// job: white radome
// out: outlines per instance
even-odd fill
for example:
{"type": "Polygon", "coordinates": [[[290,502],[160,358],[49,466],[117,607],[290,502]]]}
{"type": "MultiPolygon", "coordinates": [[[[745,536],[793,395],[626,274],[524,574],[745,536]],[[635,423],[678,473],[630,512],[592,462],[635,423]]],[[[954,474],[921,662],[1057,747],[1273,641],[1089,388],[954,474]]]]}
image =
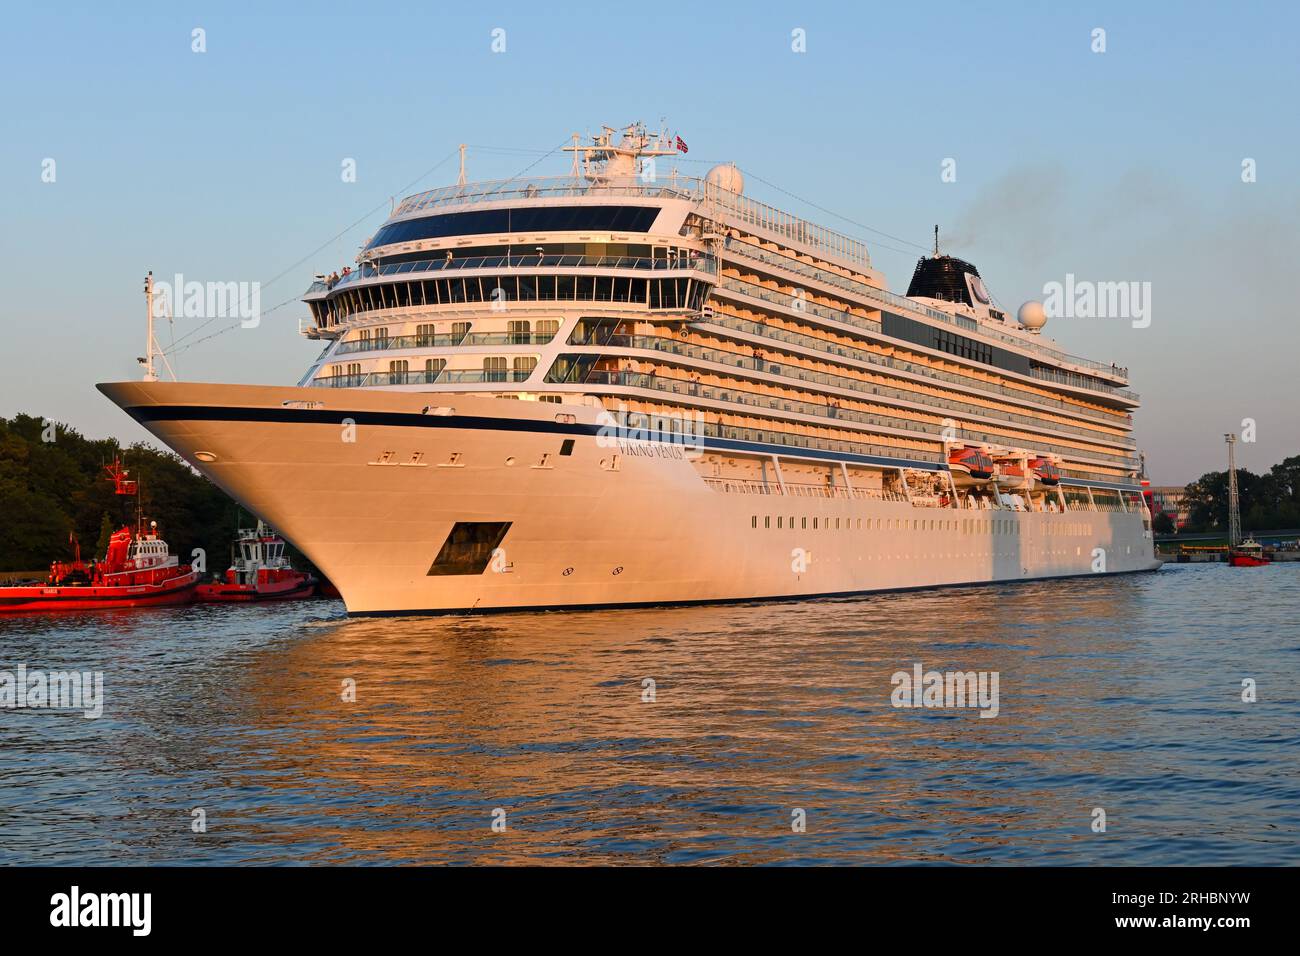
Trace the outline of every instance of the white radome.
{"type": "Polygon", "coordinates": [[[1043,303],[1035,300],[1031,300],[1023,304],[1018,311],[1018,322],[1027,330],[1037,332],[1045,326],[1047,319],[1043,303]]]}
{"type": "Polygon", "coordinates": [[[706,181],[723,190],[738,194],[743,193],[744,181],[743,175],[734,164],[719,164],[708,171],[706,175],[706,181]]]}

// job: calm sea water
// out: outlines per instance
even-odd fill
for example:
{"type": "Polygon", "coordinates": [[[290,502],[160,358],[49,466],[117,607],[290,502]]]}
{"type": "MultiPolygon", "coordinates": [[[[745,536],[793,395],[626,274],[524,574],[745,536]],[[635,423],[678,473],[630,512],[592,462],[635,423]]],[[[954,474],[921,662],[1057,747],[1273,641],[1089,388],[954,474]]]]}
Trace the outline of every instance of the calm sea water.
{"type": "Polygon", "coordinates": [[[822,863],[1300,864],[1300,565],[1244,569],[1172,565],[1153,575],[926,592],[799,604],[446,619],[347,619],[339,602],[181,609],[0,622],[0,668],[103,671],[106,701],[101,719],[50,710],[0,710],[0,864],[822,863]],[[999,672],[1000,714],[984,720],[974,710],[894,708],[890,676],[919,662],[927,669],[999,672]],[[1242,702],[1242,678],[1257,681],[1258,703],[1242,702]],[[206,833],[192,832],[193,809],[206,812],[206,833]],[[1106,833],[1091,830],[1097,807],[1106,812],[1106,833]],[[791,829],[795,809],[806,812],[806,832],[791,829]],[[356,681],[356,702],[342,700],[344,681],[356,681]],[[504,811],[504,833],[491,828],[497,809],[504,811]]]}

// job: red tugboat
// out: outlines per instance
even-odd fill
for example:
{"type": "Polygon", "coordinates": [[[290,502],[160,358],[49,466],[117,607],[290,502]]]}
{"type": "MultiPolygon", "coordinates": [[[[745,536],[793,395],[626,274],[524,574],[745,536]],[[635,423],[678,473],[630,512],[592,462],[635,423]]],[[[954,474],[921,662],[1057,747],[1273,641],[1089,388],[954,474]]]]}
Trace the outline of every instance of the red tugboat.
{"type": "Polygon", "coordinates": [[[196,593],[197,600],[204,602],[246,602],[308,598],[315,592],[317,581],[309,574],[294,570],[284,553],[285,541],[260,521],[255,529],[241,529],[236,544],[238,549],[234,565],[227,570],[224,577],[198,587],[196,593]]]}
{"type": "MultiPolygon", "coordinates": [[[[191,602],[200,575],[188,565],[181,565],[158,534],[155,521],[145,533],[137,508],[137,527],[134,533],[128,525],[111,534],[106,554],[101,561],[83,562],[74,535],[75,557],[72,562],[53,562],[46,581],[0,588],[0,613],[53,612],[177,605],[191,602]]],[[[138,482],[127,479],[127,473],[116,458],[105,470],[118,495],[138,495],[138,482]]]]}
{"type": "Polygon", "coordinates": [[[1232,567],[1257,567],[1271,564],[1270,558],[1264,552],[1261,544],[1252,538],[1244,541],[1235,547],[1228,549],[1228,561],[1232,567]]]}

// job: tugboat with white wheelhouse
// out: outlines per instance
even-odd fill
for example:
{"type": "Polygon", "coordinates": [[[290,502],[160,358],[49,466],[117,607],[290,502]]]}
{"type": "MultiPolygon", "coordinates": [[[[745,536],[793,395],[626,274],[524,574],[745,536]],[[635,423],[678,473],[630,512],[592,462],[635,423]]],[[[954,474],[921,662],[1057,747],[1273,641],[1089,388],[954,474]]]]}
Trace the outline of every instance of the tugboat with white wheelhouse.
{"type": "Polygon", "coordinates": [[[111,535],[104,558],[84,563],[75,536],[70,536],[76,552],[72,562],[54,561],[45,581],[0,588],[0,613],[38,613],[178,605],[191,602],[200,574],[171,554],[168,544],[158,535],[156,522],[151,521],[146,532],[138,504],[139,487],[116,458],[111,465],[105,467],[106,477],[113,482],[116,495],[137,497],[136,529],[126,525],[111,535]]]}
{"type": "Polygon", "coordinates": [[[255,529],[240,529],[235,545],[234,563],[223,577],[197,587],[196,598],[202,602],[248,602],[305,598],[314,595],[318,582],[312,575],[294,570],[284,552],[285,540],[259,520],[255,529]]]}

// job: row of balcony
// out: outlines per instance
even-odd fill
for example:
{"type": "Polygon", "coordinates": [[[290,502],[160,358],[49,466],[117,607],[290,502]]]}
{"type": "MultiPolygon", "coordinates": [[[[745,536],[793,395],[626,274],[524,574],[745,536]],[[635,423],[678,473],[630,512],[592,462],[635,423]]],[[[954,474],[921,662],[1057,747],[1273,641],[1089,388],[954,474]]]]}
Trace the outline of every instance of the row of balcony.
{"type": "Polygon", "coordinates": [[[713,326],[771,339],[823,353],[897,371],[902,371],[1005,397],[1018,404],[1031,404],[1117,427],[1131,424],[1131,416],[1126,414],[1122,417],[1068,403],[1063,399],[1055,399],[981,379],[969,377],[941,369],[909,362],[847,346],[804,333],[794,332],[724,314],[714,313],[706,321],[693,323],[704,331],[713,326]]]}
{"type": "Polygon", "coordinates": [[[810,370],[794,364],[784,364],[770,359],[744,356],[739,353],[705,347],[659,336],[610,335],[595,345],[652,350],[779,376],[854,392],[865,400],[875,396],[890,397],[925,406],[913,411],[928,411],[937,407],[963,415],[992,418],[1041,430],[1066,432],[1097,443],[1108,443],[1134,449],[1137,443],[1131,438],[1099,432],[1091,429],[964,403],[885,385],[870,384],[845,376],[810,370]]]}
{"type": "MultiPolygon", "coordinates": [[[[816,417],[828,423],[844,422],[896,429],[902,432],[909,432],[919,439],[940,442],[938,434],[917,433],[918,421],[892,416],[866,413],[829,405],[779,397],[733,388],[708,385],[695,381],[634,371],[611,371],[592,369],[583,377],[582,384],[618,385],[667,392],[677,395],[748,406],[763,412],[784,412],[816,417]]],[[[1131,469],[1137,462],[1123,456],[1085,450],[1044,441],[1035,441],[1034,451],[1055,453],[1072,458],[1086,458],[1118,468],[1131,469]]],[[[1005,437],[969,428],[955,428],[951,440],[1002,446],[1008,443],[1005,437]]]]}

